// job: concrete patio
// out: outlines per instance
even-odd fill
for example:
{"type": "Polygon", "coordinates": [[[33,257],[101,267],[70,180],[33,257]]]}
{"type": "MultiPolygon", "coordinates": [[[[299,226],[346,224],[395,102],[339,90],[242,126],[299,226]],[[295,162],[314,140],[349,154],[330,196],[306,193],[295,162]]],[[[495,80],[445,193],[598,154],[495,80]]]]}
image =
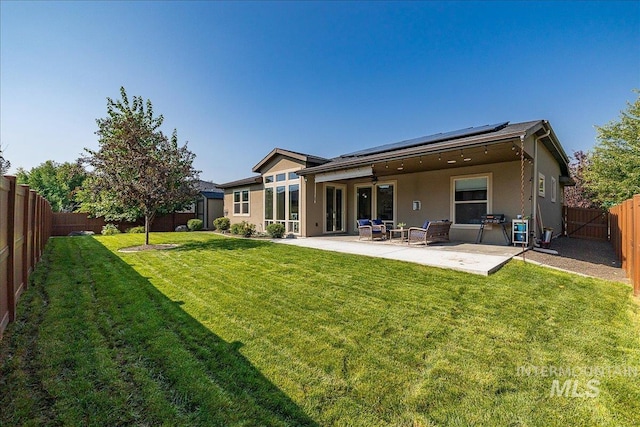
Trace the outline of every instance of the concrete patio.
{"type": "Polygon", "coordinates": [[[336,236],[328,236],[290,239],[275,239],[274,242],[278,243],[337,252],[362,255],[416,263],[429,266],[451,269],[475,274],[488,275],[498,270],[513,257],[521,253],[521,247],[476,244],[456,242],[431,244],[427,246],[421,245],[414,245],[410,246],[397,240],[391,241],[387,240],[383,241],[358,240],[358,236],[348,235],[338,235],[336,236]]]}

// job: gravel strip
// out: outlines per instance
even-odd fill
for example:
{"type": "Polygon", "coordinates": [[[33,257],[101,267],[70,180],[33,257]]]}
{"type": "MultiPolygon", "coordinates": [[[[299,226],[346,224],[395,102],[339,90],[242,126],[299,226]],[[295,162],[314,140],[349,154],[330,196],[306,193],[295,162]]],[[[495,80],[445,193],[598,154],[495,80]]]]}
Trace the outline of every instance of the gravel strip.
{"type": "Polygon", "coordinates": [[[630,283],[625,273],[621,268],[621,263],[617,258],[610,242],[595,240],[562,237],[552,240],[550,248],[559,252],[558,256],[529,250],[525,255],[526,260],[532,260],[540,264],[607,280],[630,283]]]}

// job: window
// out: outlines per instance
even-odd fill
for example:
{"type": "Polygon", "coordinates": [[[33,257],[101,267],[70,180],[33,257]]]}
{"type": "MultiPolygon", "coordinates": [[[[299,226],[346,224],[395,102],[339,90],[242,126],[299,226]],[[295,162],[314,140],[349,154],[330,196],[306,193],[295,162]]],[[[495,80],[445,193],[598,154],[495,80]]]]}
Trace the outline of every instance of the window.
{"type": "Polygon", "coordinates": [[[538,192],[539,196],[544,197],[545,197],[545,175],[544,175],[541,173],[539,173],[538,186],[538,192]]]}
{"type": "Polygon", "coordinates": [[[394,221],[394,186],[390,184],[383,184],[376,187],[376,208],[377,218],[386,221],[394,221]]]}
{"type": "Polygon", "coordinates": [[[285,186],[278,186],[276,189],[276,219],[280,221],[285,221],[285,186]]]}
{"type": "Polygon", "coordinates": [[[491,208],[490,191],[490,181],[491,175],[475,175],[477,176],[459,177],[454,177],[452,186],[453,192],[452,215],[454,224],[480,224],[481,216],[487,214],[491,208]]]}
{"type": "Polygon", "coordinates": [[[243,189],[241,190],[237,190],[233,192],[233,211],[234,215],[241,216],[249,216],[249,189],[243,189]]]}
{"type": "Polygon", "coordinates": [[[556,202],[557,192],[557,182],[555,178],[556,177],[551,177],[551,202],[555,203],[556,202]]]}
{"type": "Polygon", "coordinates": [[[264,178],[265,185],[264,192],[264,228],[274,223],[279,223],[285,226],[285,230],[290,233],[300,233],[300,179],[296,172],[290,171],[285,171],[264,178]]]}
{"type": "Polygon", "coordinates": [[[266,187],[265,190],[265,220],[273,220],[273,199],[274,191],[273,187],[266,187]]]}

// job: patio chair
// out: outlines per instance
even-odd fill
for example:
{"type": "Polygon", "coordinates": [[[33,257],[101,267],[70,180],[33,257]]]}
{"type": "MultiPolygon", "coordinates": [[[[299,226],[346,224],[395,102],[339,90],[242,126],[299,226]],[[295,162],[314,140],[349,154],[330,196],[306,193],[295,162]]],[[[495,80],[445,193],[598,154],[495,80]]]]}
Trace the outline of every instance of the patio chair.
{"type": "Polygon", "coordinates": [[[358,222],[359,239],[366,238],[372,240],[375,238],[382,239],[382,240],[386,239],[386,227],[382,221],[378,219],[372,221],[368,219],[359,219],[358,222]]]}
{"type": "Polygon", "coordinates": [[[426,220],[422,228],[418,227],[410,227],[408,233],[408,244],[417,243],[424,243],[425,246],[432,242],[449,242],[449,232],[452,224],[449,220],[437,221],[430,221],[426,220]]]}

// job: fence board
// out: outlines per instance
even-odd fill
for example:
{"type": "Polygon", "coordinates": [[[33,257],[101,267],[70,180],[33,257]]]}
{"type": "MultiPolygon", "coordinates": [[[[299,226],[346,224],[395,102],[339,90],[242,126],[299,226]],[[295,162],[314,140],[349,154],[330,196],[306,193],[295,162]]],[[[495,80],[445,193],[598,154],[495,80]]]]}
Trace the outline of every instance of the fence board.
{"type": "Polygon", "coordinates": [[[565,234],[570,237],[601,240],[609,240],[609,211],[597,209],[565,207],[564,209],[565,223],[566,225],[565,234]]]}
{"type": "Polygon", "coordinates": [[[618,205],[613,207],[609,210],[611,218],[611,241],[615,252],[621,262],[623,269],[631,281],[634,288],[634,296],[640,296],[640,193],[618,205]]]}
{"type": "Polygon", "coordinates": [[[51,208],[46,200],[34,192],[30,190],[28,186],[16,185],[16,177],[0,177],[0,338],[9,323],[15,319],[15,311],[19,297],[28,285],[28,278],[40,258],[51,231],[51,208]]]}
{"type": "MultiPolygon", "coordinates": [[[[52,236],[67,236],[70,232],[85,231],[91,231],[99,235],[102,229],[107,222],[102,218],[89,218],[88,214],[78,213],[53,213],[53,225],[52,236]]],[[[151,231],[158,232],[165,232],[174,231],[177,226],[186,224],[189,219],[195,218],[196,213],[175,213],[158,217],[152,222],[151,231]]],[[[115,223],[119,229],[123,232],[132,227],[144,225],[144,218],[135,222],[119,222],[115,223]]]]}

